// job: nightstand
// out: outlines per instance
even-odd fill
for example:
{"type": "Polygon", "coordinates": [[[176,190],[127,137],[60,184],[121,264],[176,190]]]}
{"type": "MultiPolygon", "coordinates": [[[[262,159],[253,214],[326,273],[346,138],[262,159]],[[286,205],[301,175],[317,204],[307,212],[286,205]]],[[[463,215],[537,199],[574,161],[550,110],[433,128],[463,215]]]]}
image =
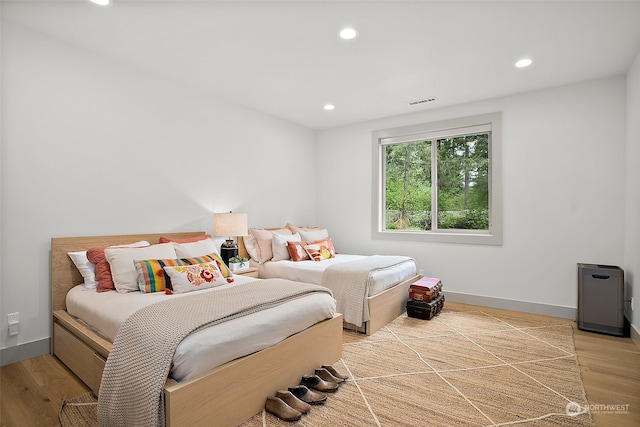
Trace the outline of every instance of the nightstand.
{"type": "Polygon", "coordinates": [[[237,275],[241,275],[246,277],[259,278],[258,268],[256,267],[250,267],[250,268],[238,271],[232,271],[232,274],[237,275]]]}

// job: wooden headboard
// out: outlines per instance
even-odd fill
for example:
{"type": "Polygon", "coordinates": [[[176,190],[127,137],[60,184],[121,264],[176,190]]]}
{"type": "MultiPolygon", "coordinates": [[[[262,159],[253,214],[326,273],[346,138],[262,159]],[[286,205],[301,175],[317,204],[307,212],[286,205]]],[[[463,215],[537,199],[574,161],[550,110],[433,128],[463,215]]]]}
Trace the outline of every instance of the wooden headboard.
{"type": "Polygon", "coordinates": [[[238,248],[239,256],[245,257],[245,258],[249,259],[251,258],[248,253],[245,246],[243,236],[238,236],[237,239],[238,248]]]}
{"type": "Polygon", "coordinates": [[[152,244],[158,243],[160,237],[164,236],[172,238],[189,238],[206,234],[202,231],[196,232],[162,233],[150,234],[76,237],[51,238],[51,304],[52,312],[59,310],[66,310],[66,295],[70,289],[79,284],[83,283],[83,278],[68,255],[67,252],[83,251],[93,247],[105,247],[113,245],[127,244],[145,240],[152,244]]]}

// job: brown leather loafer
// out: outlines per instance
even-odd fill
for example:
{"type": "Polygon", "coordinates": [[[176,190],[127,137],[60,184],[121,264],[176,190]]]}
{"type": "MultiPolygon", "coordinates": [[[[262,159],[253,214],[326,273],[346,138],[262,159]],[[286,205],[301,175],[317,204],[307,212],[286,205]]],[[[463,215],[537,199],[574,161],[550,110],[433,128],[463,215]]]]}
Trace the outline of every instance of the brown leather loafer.
{"type": "Polygon", "coordinates": [[[321,378],[317,375],[304,375],[301,379],[301,384],[313,389],[323,392],[335,392],[338,388],[338,384],[326,381],[321,378]]]}
{"type": "Polygon", "coordinates": [[[303,414],[305,414],[309,412],[311,408],[309,404],[299,399],[288,390],[278,390],[276,393],[276,397],[282,400],[291,407],[297,410],[303,414]]]}
{"type": "Polygon", "coordinates": [[[331,366],[329,366],[323,365],[322,368],[325,369],[335,377],[338,378],[345,380],[349,378],[348,376],[340,374],[336,369],[331,366]]]}
{"type": "Polygon", "coordinates": [[[319,376],[321,378],[326,381],[334,383],[339,384],[345,381],[344,379],[336,377],[330,373],[327,369],[323,368],[319,369],[315,369],[315,375],[319,376]]]}
{"type": "Polygon", "coordinates": [[[327,398],[325,394],[317,392],[306,387],[301,385],[302,386],[291,387],[287,389],[296,397],[306,403],[313,405],[324,404],[327,398]]]}
{"type": "Polygon", "coordinates": [[[266,401],[265,406],[266,411],[273,414],[279,418],[285,421],[296,421],[300,419],[302,415],[301,412],[293,408],[286,403],[282,399],[275,397],[269,396],[266,401]]]}

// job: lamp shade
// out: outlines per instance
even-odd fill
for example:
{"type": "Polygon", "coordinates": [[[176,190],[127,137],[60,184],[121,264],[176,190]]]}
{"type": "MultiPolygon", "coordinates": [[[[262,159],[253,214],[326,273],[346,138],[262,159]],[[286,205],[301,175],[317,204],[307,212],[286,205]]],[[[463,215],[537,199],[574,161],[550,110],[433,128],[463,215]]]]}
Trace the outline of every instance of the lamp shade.
{"type": "Polygon", "coordinates": [[[247,213],[237,213],[230,212],[226,213],[214,213],[214,236],[244,236],[248,234],[248,230],[247,213]]]}

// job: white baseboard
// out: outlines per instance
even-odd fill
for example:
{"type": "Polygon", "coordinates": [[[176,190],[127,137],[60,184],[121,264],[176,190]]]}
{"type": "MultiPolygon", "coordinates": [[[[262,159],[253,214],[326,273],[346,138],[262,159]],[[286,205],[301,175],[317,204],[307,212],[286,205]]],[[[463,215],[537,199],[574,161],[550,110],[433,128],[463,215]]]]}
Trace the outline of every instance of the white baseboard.
{"type": "Polygon", "coordinates": [[[446,301],[455,302],[494,308],[544,315],[575,320],[577,317],[577,308],[536,303],[523,301],[513,300],[452,292],[448,291],[444,291],[446,301]]]}
{"type": "Polygon", "coordinates": [[[50,349],[51,343],[50,338],[47,338],[6,348],[0,350],[0,366],[3,366],[18,362],[35,357],[50,353],[51,347],[50,349]]]}
{"type": "Polygon", "coordinates": [[[633,325],[630,325],[630,337],[631,339],[639,350],[640,350],[640,334],[635,328],[633,325]]]}

